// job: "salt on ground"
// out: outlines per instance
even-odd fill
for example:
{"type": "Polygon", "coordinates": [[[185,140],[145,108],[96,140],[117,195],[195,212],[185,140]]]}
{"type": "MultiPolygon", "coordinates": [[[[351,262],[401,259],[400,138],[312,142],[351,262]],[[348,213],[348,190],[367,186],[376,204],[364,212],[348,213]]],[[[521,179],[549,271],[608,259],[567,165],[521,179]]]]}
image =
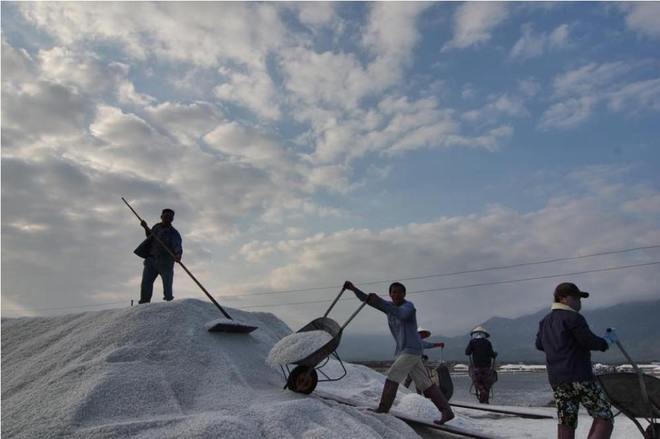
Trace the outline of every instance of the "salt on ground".
{"type": "Polygon", "coordinates": [[[441,418],[440,412],[430,400],[422,396],[415,393],[410,393],[401,398],[396,407],[400,411],[414,417],[430,421],[441,418]]]}
{"type": "Polygon", "coordinates": [[[303,359],[320,349],[333,338],[328,332],[321,330],[309,331],[294,333],[282,339],[273,346],[266,361],[268,365],[275,366],[289,364],[303,359]]]}

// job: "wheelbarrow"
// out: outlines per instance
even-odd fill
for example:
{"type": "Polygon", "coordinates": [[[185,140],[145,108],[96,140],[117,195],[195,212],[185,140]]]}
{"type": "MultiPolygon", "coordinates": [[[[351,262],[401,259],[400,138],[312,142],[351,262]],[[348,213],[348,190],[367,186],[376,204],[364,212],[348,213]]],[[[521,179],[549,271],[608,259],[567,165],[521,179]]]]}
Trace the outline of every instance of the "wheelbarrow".
{"type": "MultiPolygon", "coordinates": [[[[637,427],[645,439],[660,439],[660,379],[651,375],[643,374],[637,365],[629,356],[619,341],[617,339],[616,344],[633,367],[635,373],[627,372],[607,373],[596,376],[599,382],[611,404],[619,411],[615,416],[622,413],[630,419],[637,427]],[[649,424],[645,430],[637,418],[644,418],[649,424]]],[[[613,332],[612,328],[608,328],[607,332],[613,332]]]]}
{"type": "Polygon", "coordinates": [[[297,393],[310,394],[316,387],[319,382],[337,381],[343,378],[347,373],[346,369],[336,350],[340,342],[342,333],[345,328],[367,303],[363,302],[359,307],[347,320],[342,326],[327,316],[335,305],[345,290],[343,288],[323,316],[312,321],[300,329],[297,333],[319,330],[327,332],[332,336],[331,340],[305,358],[292,363],[295,367],[291,370],[288,364],[281,367],[286,383],[284,387],[297,393]],[[339,377],[331,377],[322,370],[332,356],[339,362],[343,372],[339,377]],[[319,379],[319,373],[324,377],[319,379]]]}

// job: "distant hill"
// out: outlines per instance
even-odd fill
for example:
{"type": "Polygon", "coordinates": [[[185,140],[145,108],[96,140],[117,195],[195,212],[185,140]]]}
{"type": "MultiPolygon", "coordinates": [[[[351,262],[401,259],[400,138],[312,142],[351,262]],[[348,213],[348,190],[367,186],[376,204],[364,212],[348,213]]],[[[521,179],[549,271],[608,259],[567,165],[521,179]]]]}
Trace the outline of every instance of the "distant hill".
{"type": "MultiPolygon", "coordinates": [[[[660,361],[660,300],[622,304],[588,311],[584,313],[593,332],[599,335],[603,334],[607,327],[615,327],[626,350],[637,361],[660,361]]],[[[547,307],[533,314],[523,316],[513,319],[494,317],[480,324],[489,330],[494,347],[499,354],[498,362],[544,362],[544,355],[535,349],[534,342],[539,320],[549,311],[547,307]]],[[[349,361],[387,359],[393,357],[394,343],[389,334],[377,335],[353,335],[349,332],[344,335],[338,352],[349,361]]],[[[444,337],[439,334],[434,334],[432,340],[443,340],[446,344],[443,355],[446,360],[465,361],[464,349],[469,340],[469,336],[444,337]]],[[[627,362],[618,349],[611,349],[604,353],[596,352],[591,356],[595,362],[627,362]]],[[[440,348],[426,351],[431,359],[440,359],[440,348]]]]}

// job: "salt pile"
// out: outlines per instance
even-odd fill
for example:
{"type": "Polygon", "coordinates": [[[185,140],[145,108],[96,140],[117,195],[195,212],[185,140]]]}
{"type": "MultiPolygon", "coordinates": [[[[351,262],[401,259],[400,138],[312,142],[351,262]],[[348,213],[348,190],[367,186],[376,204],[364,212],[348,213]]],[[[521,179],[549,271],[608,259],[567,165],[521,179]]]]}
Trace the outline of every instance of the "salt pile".
{"type": "Polygon", "coordinates": [[[396,408],[397,410],[411,415],[414,417],[426,420],[431,422],[435,419],[439,419],[441,416],[440,412],[430,400],[422,396],[415,393],[411,393],[403,396],[398,402],[396,408]]]}
{"type": "Polygon", "coordinates": [[[266,366],[265,359],[275,343],[292,332],[284,323],[270,313],[248,313],[232,309],[228,310],[235,319],[260,328],[249,334],[210,333],[203,324],[218,318],[218,311],[213,304],[187,298],[168,303],[155,303],[128,308],[46,318],[2,319],[2,438],[94,438],[126,437],[147,439],[174,438],[309,438],[313,437],[406,438],[415,437],[414,431],[406,424],[392,417],[380,417],[349,407],[332,404],[313,396],[305,396],[283,389],[284,379],[280,371],[266,366]]]}
{"type": "Polygon", "coordinates": [[[290,364],[303,359],[307,357],[321,348],[330,341],[332,340],[332,336],[328,332],[321,330],[315,330],[291,334],[284,338],[273,346],[266,361],[269,365],[273,366],[290,364]]]}
{"type": "MultiPolygon", "coordinates": [[[[227,310],[235,319],[260,328],[249,334],[209,333],[203,324],[219,317],[214,304],[188,299],[128,308],[46,318],[2,319],[2,438],[54,438],[95,439],[121,437],[145,439],[176,438],[214,439],[307,438],[414,438],[419,436],[407,424],[392,416],[378,414],[322,399],[315,395],[305,396],[283,389],[284,379],[280,371],[264,364],[268,354],[277,342],[292,333],[285,324],[270,313],[248,313],[233,309],[227,310]]],[[[476,429],[504,437],[545,438],[555,434],[556,420],[523,420],[513,417],[494,418],[481,412],[456,409],[457,418],[450,422],[453,426],[476,429]]],[[[364,366],[343,363],[348,373],[339,381],[318,383],[317,391],[376,406],[386,377],[364,366]]],[[[634,423],[618,416],[612,438],[629,438],[638,434],[634,423]]],[[[343,370],[338,361],[331,359],[323,370],[332,376],[340,376],[343,370]]],[[[577,435],[586,438],[591,419],[581,414],[577,435]]],[[[400,389],[396,411],[405,412],[407,389],[400,389]]],[[[537,408],[552,414],[556,410],[537,408]]]]}

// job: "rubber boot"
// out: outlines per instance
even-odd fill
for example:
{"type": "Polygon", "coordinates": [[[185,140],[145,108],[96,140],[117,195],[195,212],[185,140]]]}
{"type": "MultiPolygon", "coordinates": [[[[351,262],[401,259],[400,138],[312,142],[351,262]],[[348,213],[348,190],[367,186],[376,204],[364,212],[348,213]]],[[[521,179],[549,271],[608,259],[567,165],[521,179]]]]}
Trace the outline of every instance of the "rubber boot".
{"type": "Polygon", "coordinates": [[[380,403],[378,407],[375,411],[377,413],[388,413],[395,399],[398,389],[399,383],[386,379],[381,398],[380,403]]]}
{"type": "Polygon", "coordinates": [[[594,418],[587,439],[609,439],[613,430],[613,422],[610,420],[599,418],[594,418]]]}
{"type": "Polygon", "coordinates": [[[558,435],[558,439],[574,439],[575,437],[575,429],[572,428],[566,425],[560,424],[558,424],[557,427],[558,435]]]}
{"type": "Polygon", "coordinates": [[[455,416],[448,401],[440,389],[436,385],[432,385],[423,392],[424,396],[430,399],[438,409],[441,413],[441,419],[432,421],[436,424],[442,425],[455,417],[455,416]]]}

